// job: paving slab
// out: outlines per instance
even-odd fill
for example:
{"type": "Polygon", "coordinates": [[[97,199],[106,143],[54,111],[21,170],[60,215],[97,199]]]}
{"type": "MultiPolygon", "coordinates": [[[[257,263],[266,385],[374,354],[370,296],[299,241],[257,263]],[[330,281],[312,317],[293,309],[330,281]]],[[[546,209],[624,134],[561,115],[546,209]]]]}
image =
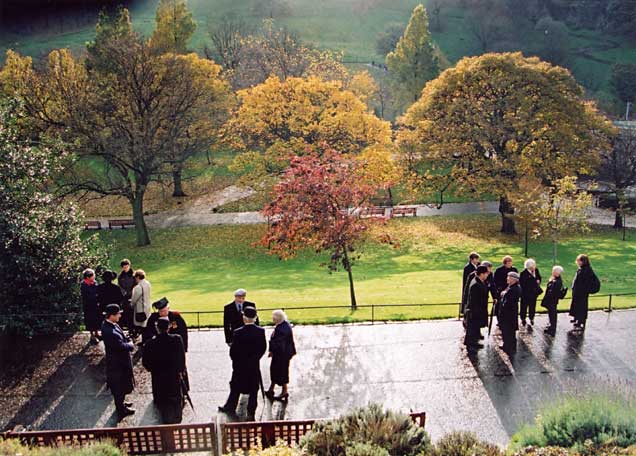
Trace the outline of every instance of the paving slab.
{"type": "MultiPolygon", "coordinates": [[[[476,355],[469,355],[462,344],[463,328],[457,320],[402,323],[315,326],[295,326],[298,355],[291,363],[290,404],[270,403],[260,398],[256,419],[297,419],[335,417],[353,408],[373,402],[401,411],[427,411],[427,429],[435,440],[451,430],[469,430],[494,443],[505,444],[520,425],[533,420],[542,405],[565,395],[593,391],[619,391],[636,395],[636,353],[633,342],[633,329],[636,325],[636,311],[618,311],[612,313],[592,312],[585,334],[571,333],[567,315],[560,315],[558,333],[554,339],[544,335],[542,329],[547,323],[546,316],[538,315],[535,328],[520,331],[517,355],[512,360],[497,348],[501,340],[496,336],[486,339],[485,348],[476,355]]],[[[17,379],[0,378],[0,430],[20,425],[35,429],[88,428],[116,425],[111,397],[106,388],[102,345],[90,346],[87,334],[78,334],[56,344],[17,379]]],[[[216,407],[226,399],[231,371],[231,363],[221,330],[204,330],[191,332],[188,362],[195,412],[186,407],[183,422],[202,422],[217,418],[216,407]]],[[[137,359],[135,366],[137,389],[131,397],[138,412],[124,421],[119,426],[158,424],[159,418],[152,401],[149,376],[137,359]]],[[[268,358],[263,358],[261,366],[266,386],[269,381],[268,358]]],[[[243,415],[247,400],[243,398],[239,408],[243,415]]]]}

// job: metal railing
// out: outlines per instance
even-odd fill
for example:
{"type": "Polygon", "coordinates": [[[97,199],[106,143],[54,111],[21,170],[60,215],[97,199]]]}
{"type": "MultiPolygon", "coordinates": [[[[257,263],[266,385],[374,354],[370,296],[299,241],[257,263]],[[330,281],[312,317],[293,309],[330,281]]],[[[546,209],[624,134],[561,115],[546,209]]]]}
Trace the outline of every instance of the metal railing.
{"type": "MultiPolygon", "coordinates": [[[[390,311],[409,308],[416,308],[445,307],[457,309],[461,303],[457,302],[405,303],[387,304],[365,304],[357,305],[354,310],[350,305],[320,306],[277,307],[257,308],[262,317],[267,312],[280,309],[288,313],[308,311],[329,311],[333,313],[324,317],[296,318],[292,315],[292,321],[300,321],[311,324],[338,323],[368,322],[372,324],[378,322],[426,319],[426,314],[409,314],[409,315],[390,313],[390,311]]],[[[202,328],[221,327],[223,310],[203,310],[201,311],[179,311],[185,319],[190,329],[202,328]]],[[[590,310],[603,310],[611,313],[616,307],[616,301],[620,298],[636,296],[636,291],[626,293],[617,293],[590,295],[590,310]],[[603,305],[598,305],[599,300],[604,300],[603,305]]],[[[58,313],[38,313],[36,314],[6,315],[0,314],[0,328],[12,318],[23,321],[29,318],[66,318],[70,320],[82,317],[81,313],[62,314],[58,313]]],[[[627,305],[618,305],[622,308],[636,308],[636,298],[634,302],[627,305]]],[[[457,314],[449,311],[445,316],[439,318],[451,318],[457,314]]],[[[567,311],[564,305],[558,310],[562,312],[567,311]]],[[[567,297],[560,301],[570,301],[572,297],[567,297]]],[[[543,311],[538,304],[538,312],[543,311]]]]}

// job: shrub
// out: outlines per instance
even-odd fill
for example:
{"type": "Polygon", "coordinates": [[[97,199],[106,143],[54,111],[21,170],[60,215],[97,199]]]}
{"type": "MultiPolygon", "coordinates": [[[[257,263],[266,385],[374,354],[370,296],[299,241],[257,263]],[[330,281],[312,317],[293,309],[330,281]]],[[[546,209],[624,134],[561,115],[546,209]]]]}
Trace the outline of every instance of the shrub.
{"type": "Polygon", "coordinates": [[[345,452],[346,456],[389,456],[389,452],[384,448],[377,445],[365,443],[356,443],[346,448],[345,452]]]}
{"type": "Polygon", "coordinates": [[[108,442],[95,443],[79,448],[59,446],[57,447],[30,447],[22,444],[17,440],[0,440],[0,455],[40,456],[122,456],[126,453],[108,442]]]}
{"type": "MultiPolygon", "coordinates": [[[[389,455],[398,456],[416,455],[431,450],[430,438],[424,429],[415,424],[408,415],[383,410],[380,405],[369,405],[368,407],[355,410],[349,414],[333,420],[316,423],[311,431],[301,440],[301,446],[307,453],[317,456],[341,456],[347,454],[347,447],[353,447],[357,443],[366,444],[385,449],[389,455]]],[[[355,451],[359,451],[361,447],[357,447],[355,451]]]]}
{"type": "Polygon", "coordinates": [[[476,434],[468,432],[453,432],[446,435],[437,442],[433,455],[436,456],[501,456],[502,454],[498,447],[489,443],[482,441],[477,438],[476,434]]]}
{"type": "MultiPolygon", "coordinates": [[[[288,445],[282,440],[278,440],[275,446],[263,449],[259,442],[258,446],[242,453],[245,456],[296,456],[300,454],[295,448],[288,445]]],[[[233,454],[241,454],[241,452],[236,452],[233,454]]]]}
{"type": "Polygon", "coordinates": [[[554,447],[537,448],[529,447],[515,454],[514,456],[581,456],[585,455],[596,456],[632,456],[636,455],[636,447],[622,448],[609,446],[598,448],[587,447],[581,452],[569,449],[554,447]]]}
{"type": "Polygon", "coordinates": [[[609,445],[625,448],[636,444],[636,404],[631,400],[623,398],[612,398],[604,396],[592,396],[581,399],[569,398],[545,409],[537,419],[535,424],[526,426],[512,437],[510,446],[514,451],[529,446],[541,447],[550,446],[569,448],[580,451],[585,451],[587,447],[598,448],[609,445]]]}

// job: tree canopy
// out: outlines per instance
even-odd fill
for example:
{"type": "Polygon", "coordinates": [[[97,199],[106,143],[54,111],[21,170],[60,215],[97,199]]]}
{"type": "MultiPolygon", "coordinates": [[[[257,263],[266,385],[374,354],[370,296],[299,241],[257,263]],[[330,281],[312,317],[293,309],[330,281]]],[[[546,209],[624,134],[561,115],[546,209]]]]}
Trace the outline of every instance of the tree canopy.
{"type": "Polygon", "coordinates": [[[409,154],[412,177],[425,180],[437,171],[453,182],[460,191],[486,193],[500,197],[504,232],[514,231],[514,222],[507,214],[511,214],[510,195],[518,191],[519,178],[530,174],[547,185],[567,176],[593,174],[599,163],[599,152],[608,146],[608,136],[614,132],[607,118],[598,113],[594,104],[585,100],[583,90],[568,71],[533,58],[527,58],[519,53],[502,53],[462,59],[455,67],[445,71],[435,80],[427,84],[420,99],[403,116],[399,141],[404,154],[409,154]],[[425,172],[422,163],[431,163],[434,170],[425,172]]]}

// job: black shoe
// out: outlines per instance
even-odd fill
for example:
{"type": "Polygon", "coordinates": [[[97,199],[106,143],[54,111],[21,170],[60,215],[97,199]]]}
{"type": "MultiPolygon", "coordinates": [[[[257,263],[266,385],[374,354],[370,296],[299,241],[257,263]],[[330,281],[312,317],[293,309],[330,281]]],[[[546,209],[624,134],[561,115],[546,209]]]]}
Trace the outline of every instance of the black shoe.
{"type": "Polygon", "coordinates": [[[484,336],[480,334],[479,336],[479,340],[483,340],[486,338],[484,336]]]}
{"type": "Polygon", "coordinates": [[[571,318],[570,323],[572,323],[576,324],[577,322],[577,320],[576,319],[572,319],[571,318]]]}
{"type": "Polygon", "coordinates": [[[274,400],[282,402],[288,402],[289,396],[288,392],[284,394],[282,394],[273,398],[274,400]]]}
{"type": "Polygon", "coordinates": [[[219,406],[217,410],[228,415],[235,415],[236,413],[236,412],[231,410],[225,406],[219,406]]]}
{"type": "Polygon", "coordinates": [[[273,401],[275,399],[275,395],[274,391],[271,390],[267,390],[264,394],[266,398],[267,398],[271,401],[273,401]]]}
{"type": "Polygon", "coordinates": [[[127,407],[124,408],[124,409],[117,411],[118,419],[120,421],[124,419],[126,417],[135,414],[135,410],[127,407]]]}
{"type": "Polygon", "coordinates": [[[525,324],[527,324],[525,319],[522,319],[521,322],[522,325],[525,326],[527,325],[525,324]]]}
{"type": "Polygon", "coordinates": [[[131,402],[125,402],[123,403],[125,407],[129,408],[133,406],[133,403],[131,402]]]}
{"type": "Polygon", "coordinates": [[[534,326],[534,319],[530,319],[530,325],[533,326],[534,326]]]}

